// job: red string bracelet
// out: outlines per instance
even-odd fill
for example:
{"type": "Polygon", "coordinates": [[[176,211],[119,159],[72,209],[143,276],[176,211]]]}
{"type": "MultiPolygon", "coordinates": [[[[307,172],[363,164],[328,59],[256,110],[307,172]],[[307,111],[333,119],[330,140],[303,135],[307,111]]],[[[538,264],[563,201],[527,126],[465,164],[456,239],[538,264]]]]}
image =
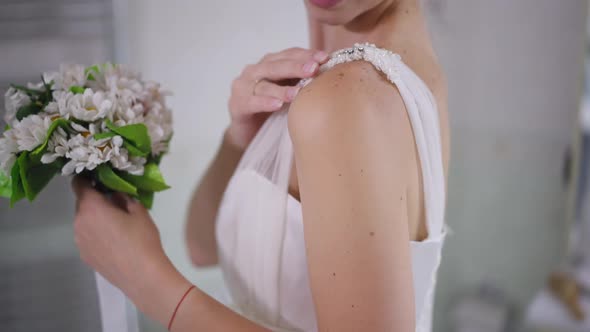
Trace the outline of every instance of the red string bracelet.
{"type": "Polygon", "coordinates": [[[191,285],[186,291],[178,303],[170,319],[167,330],[170,331],[174,320],[179,308],[185,299],[191,291],[192,290],[196,287],[195,285],[191,285]]]}

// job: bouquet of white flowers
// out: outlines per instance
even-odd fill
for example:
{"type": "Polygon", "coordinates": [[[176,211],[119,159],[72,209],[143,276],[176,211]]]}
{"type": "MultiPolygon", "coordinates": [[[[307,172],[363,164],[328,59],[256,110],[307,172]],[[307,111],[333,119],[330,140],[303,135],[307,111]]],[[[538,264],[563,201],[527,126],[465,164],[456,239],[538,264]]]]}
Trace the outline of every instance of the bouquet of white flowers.
{"type": "Polygon", "coordinates": [[[158,165],[163,154],[167,152],[172,133],[172,115],[165,102],[165,94],[157,83],[144,81],[135,73],[120,65],[105,64],[86,67],[79,65],[62,65],[59,72],[43,73],[41,83],[24,86],[12,85],[5,94],[5,131],[0,137],[0,195],[10,198],[11,205],[24,198],[32,201],[57,173],[64,175],[78,174],[92,178],[101,189],[125,193],[137,198],[147,209],[152,206],[154,193],[169,188],[162,177],[158,165]]]}

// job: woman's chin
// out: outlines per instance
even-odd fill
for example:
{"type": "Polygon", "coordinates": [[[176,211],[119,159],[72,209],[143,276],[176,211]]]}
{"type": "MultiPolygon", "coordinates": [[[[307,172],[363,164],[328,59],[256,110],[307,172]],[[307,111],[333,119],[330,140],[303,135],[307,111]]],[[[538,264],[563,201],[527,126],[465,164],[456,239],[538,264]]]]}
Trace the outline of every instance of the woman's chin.
{"type": "Polygon", "coordinates": [[[334,26],[345,25],[349,23],[354,20],[354,15],[347,15],[347,13],[342,13],[341,11],[328,9],[328,10],[315,7],[308,5],[308,13],[311,18],[316,21],[320,23],[334,26]]]}
{"type": "Polygon", "coordinates": [[[340,3],[343,1],[341,0],[308,0],[311,5],[324,9],[329,9],[335,7],[340,3]]]}
{"type": "Polygon", "coordinates": [[[338,26],[345,25],[350,21],[348,20],[343,19],[340,17],[331,17],[327,15],[319,16],[321,15],[311,15],[313,16],[311,17],[320,23],[333,26],[338,26]]]}

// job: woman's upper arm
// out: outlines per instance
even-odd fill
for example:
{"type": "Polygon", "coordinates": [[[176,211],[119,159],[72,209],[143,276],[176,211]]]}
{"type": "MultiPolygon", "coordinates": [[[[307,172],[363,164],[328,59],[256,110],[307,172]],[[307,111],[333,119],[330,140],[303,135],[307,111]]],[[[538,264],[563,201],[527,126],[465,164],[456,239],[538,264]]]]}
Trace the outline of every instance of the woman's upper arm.
{"type": "Polygon", "coordinates": [[[340,66],[322,75],[303,90],[292,106],[289,115],[289,129],[294,145],[296,164],[303,209],[306,247],[310,280],[320,331],[414,331],[414,299],[411,258],[406,205],[406,178],[409,166],[409,157],[413,150],[412,134],[401,98],[390,83],[380,81],[380,76],[367,64],[360,63],[340,66]]]}

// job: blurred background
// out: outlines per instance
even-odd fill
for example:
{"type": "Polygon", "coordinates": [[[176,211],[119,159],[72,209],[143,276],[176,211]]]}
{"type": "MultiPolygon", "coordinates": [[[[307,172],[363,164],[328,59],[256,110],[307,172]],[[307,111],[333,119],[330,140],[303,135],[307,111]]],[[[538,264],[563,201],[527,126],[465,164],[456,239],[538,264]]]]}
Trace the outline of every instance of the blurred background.
{"type": "MultiPolygon", "coordinates": [[[[450,172],[447,221],[453,232],[447,240],[438,282],[434,332],[590,331],[590,319],[575,320],[548,279],[553,271],[560,271],[582,283],[590,284],[590,256],[590,212],[585,212],[586,169],[590,169],[590,135],[590,104],[584,96],[585,59],[589,50],[588,7],[586,0],[423,0],[434,41],[449,81],[452,134],[452,162],[450,172]]],[[[215,297],[223,293],[223,281],[218,269],[194,269],[184,247],[184,217],[190,194],[217,148],[229,119],[226,106],[230,83],[246,64],[256,61],[265,53],[307,44],[307,29],[303,1],[75,0],[0,0],[0,93],[12,82],[37,81],[41,72],[56,69],[61,62],[89,64],[108,61],[127,63],[175,94],[168,100],[175,113],[175,133],[170,154],[162,161],[163,172],[173,189],[157,195],[153,216],[159,226],[166,252],[184,275],[215,297]]],[[[7,200],[0,201],[0,331],[101,331],[93,273],[79,262],[72,231],[73,199],[67,179],[55,179],[34,205],[22,203],[9,210],[7,200]]],[[[141,331],[165,331],[160,327],[142,317],[141,331]]],[[[589,291],[579,293],[581,305],[590,316],[589,291]]]]}

